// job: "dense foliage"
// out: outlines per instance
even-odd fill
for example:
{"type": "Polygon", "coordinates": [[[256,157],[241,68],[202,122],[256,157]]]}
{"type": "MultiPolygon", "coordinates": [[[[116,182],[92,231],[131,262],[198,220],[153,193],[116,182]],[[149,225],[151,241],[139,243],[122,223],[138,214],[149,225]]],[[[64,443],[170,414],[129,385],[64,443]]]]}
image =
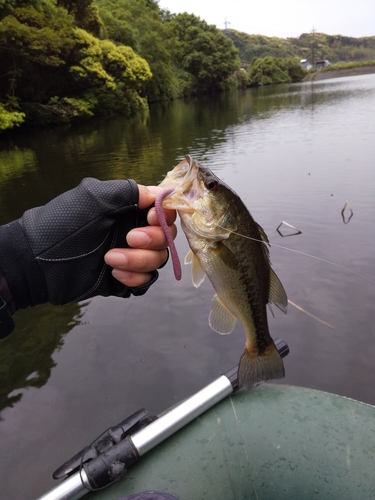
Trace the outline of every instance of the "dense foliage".
{"type": "Polygon", "coordinates": [[[174,42],[171,28],[162,18],[162,12],[154,0],[97,0],[100,16],[104,25],[103,36],[112,40],[115,44],[128,46],[147,61],[150,67],[153,77],[143,84],[143,94],[147,96],[149,102],[176,98],[179,94],[179,84],[178,79],[173,69],[171,50],[174,42]]]}
{"type": "Polygon", "coordinates": [[[152,77],[148,64],[128,46],[117,46],[111,41],[98,38],[80,26],[93,27],[93,31],[98,31],[101,24],[94,8],[90,11],[92,15],[88,17],[89,4],[88,0],[74,3],[74,10],[68,11],[66,1],[53,2],[40,0],[32,2],[19,2],[28,6],[2,9],[3,16],[0,25],[0,56],[2,71],[0,82],[1,105],[0,112],[0,128],[5,129],[17,124],[24,120],[33,123],[63,122],[76,118],[102,113],[123,111],[127,114],[146,107],[146,102],[140,93],[141,85],[152,77]],[[79,21],[81,13],[77,7],[78,3],[85,4],[84,22],[79,21]]]}
{"type": "Polygon", "coordinates": [[[185,95],[220,90],[228,87],[239,64],[238,52],[231,41],[219,30],[192,15],[184,14],[175,15],[160,9],[156,1],[149,0],[0,0],[0,62],[2,70],[0,81],[0,131],[25,122],[33,124],[59,123],[90,116],[119,113],[129,115],[146,107],[148,102],[170,99],[185,95]]]}
{"type": "Polygon", "coordinates": [[[174,16],[169,23],[173,28],[175,38],[177,42],[172,50],[173,58],[175,67],[184,73],[191,83],[190,85],[194,92],[209,92],[217,90],[221,90],[231,85],[229,80],[232,75],[234,70],[239,67],[239,63],[238,52],[231,41],[220,31],[214,26],[209,26],[206,22],[201,20],[193,15],[185,13],[174,16]]]}
{"type": "Polygon", "coordinates": [[[173,15],[167,11],[160,10],[156,2],[149,0],[97,0],[99,11],[105,27],[105,36],[119,44],[129,45],[149,63],[153,76],[144,86],[144,91],[150,102],[163,100],[196,93],[209,92],[225,88],[234,70],[239,67],[238,52],[231,41],[219,30],[194,15],[184,14],[173,15]]]}
{"type": "Polygon", "coordinates": [[[302,68],[298,59],[284,58],[276,58],[271,56],[267,56],[263,58],[255,58],[249,70],[249,84],[255,86],[282,83],[289,83],[301,81],[306,74],[305,70],[302,68]]]}
{"type": "MultiPolygon", "coordinates": [[[[251,85],[299,81],[305,75],[299,66],[299,58],[308,56],[312,46],[311,35],[303,35],[298,39],[285,40],[245,34],[230,30],[224,32],[193,15],[185,13],[176,15],[160,8],[156,0],[0,0],[0,131],[24,124],[37,124],[62,123],[94,116],[116,114],[130,115],[146,109],[148,103],[251,85]],[[241,61],[245,67],[240,70],[241,61]]],[[[315,33],[313,42],[316,58],[327,58],[333,61],[361,58],[375,58],[375,38],[357,39],[315,33]]]]}
{"type": "Polygon", "coordinates": [[[375,36],[371,37],[354,38],[338,35],[330,35],[315,32],[302,34],[299,38],[289,38],[285,39],[274,37],[268,37],[260,35],[252,35],[236,31],[231,29],[226,31],[227,35],[238,49],[242,63],[250,63],[256,58],[269,56],[287,58],[295,57],[312,60],[327,59],[332,63],[352,61],[361,61],[375,59],[375,36]]]}

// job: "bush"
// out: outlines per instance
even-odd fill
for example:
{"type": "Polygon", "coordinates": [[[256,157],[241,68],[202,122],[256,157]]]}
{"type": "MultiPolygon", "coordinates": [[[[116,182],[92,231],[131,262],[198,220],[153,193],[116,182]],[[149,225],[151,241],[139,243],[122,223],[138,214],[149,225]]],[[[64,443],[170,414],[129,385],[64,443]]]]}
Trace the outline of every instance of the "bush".
{"type": "Polygon", "coordinates": [[[251,65],[249,77],[250,79],[251,85],[257,86],[258,85],[265,85],[281,83],[288,83],[292,81],[287,71],[283,70],[278,63],[276,57],[268,56],[264,58],[256,58],[251,65]]]}
{"type": "Polygon", "coordinates": [[[0,131],[2,131],[13,128],[14,126],[18,126],[24,122],[25,117],[25,113],[17,111],[9,111],[4,105],[0,103],[0,131]]]}
{"type": "Polygon", "coordinates": [[[250,68],[249,75],[250,83],[252,86],[297,82],[302,80],[305,76],[306,72],[300,65],[298,60],[293,58],[277,58],[270,56],[262,58],[255,58],[250,68]]]}

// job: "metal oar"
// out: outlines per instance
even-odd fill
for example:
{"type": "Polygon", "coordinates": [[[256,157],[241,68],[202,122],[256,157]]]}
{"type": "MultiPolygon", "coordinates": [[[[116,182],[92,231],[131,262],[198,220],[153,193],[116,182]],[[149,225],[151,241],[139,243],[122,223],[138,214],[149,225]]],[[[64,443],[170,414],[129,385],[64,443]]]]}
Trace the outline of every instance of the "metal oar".
{"type": "MultiPolygon", "coordinates": [[[[238,367],[236,366],[190,397],[163,413],[157,417],[147,417],[147,411],[142,409],[102,434],[94,443],[80,452],[54,472],[54,478],[67,477],[61,484],[40,497],[38,500],[77,500],[90,492],[110,485],[124,477],[128,468],[135,463],[145,454],[226,397],[238,390],[237,373],[238,367]]],[[[290,352],[287,345],[282,339],[276,339],[275,344],[281,357],[285,357],[290,352]]]]}

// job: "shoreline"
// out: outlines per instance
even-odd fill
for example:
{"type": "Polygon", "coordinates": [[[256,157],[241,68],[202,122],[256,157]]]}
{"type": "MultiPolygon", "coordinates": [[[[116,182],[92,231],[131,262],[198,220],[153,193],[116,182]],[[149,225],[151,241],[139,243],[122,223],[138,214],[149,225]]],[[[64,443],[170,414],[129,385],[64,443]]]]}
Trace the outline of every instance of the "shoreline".
{"type": "Polygon", "coordinates": [[[375,73],[375,65],[370,65],[368,66],[360,66],[351,68],[343,69],[336,69],[321,71],[317,71],[316,73],[312,73],[306,76],[303,80],[305,82],[322,80],[341,77],[362,75],[375,73]]]}

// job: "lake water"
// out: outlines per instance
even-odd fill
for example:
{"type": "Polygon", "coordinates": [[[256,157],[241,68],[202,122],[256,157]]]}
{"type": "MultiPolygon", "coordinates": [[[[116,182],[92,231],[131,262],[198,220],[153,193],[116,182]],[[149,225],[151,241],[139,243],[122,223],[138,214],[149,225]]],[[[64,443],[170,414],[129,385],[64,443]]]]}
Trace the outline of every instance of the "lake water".
{"type": "MultiPolygon", "coordinates": [[[[284,338],[290,347],[284,383],[320,389],[375,404],[375,219],[375,74],[310,83],[268,87],[154,106],[146,117],[130,120],[119,118],[83,125],[15,135],[0,142],[0,223],[18,218],[25,209],[45,203],[60,193],[77,185],[85,175],[104,179],[132,177],[140,183],[155,184],[188,153],[212,170],[238,193],[271,240],[271,261],[291,301],[333,327],[327,326],[290,305],[287,316],[277,310],[269,319],[271,336],[284,338]],[[283,220],[302,231],[298,236],[281,237],[276,229],[283,220]]],[[[191,284],[189,267],[184,268],[181,282],[175,282],[170,262],[146,296],[128,299],[98,298],[76,305],[62,307],[42,306],[15,314],[17,330],[0,344],[0,470],[1,498],[33,499],[54,486],[51,472],[105,430],[143,406],[156,414],[196,391],[238,363],[245,337],[240,323],[230,336],[220,336],[210,329],[207,321],[213,290],[207,280],[197,291],[191,284]]],[[[182,257],[189,247],[181,230],[176,243],[182,257]]]]}

